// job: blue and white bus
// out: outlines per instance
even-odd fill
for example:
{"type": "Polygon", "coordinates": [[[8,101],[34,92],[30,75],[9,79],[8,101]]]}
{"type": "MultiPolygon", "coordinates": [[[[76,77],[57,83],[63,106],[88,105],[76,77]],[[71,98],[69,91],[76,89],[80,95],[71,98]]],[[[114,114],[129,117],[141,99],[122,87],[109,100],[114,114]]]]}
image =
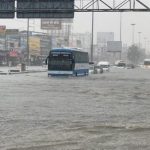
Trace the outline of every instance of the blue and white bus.
{"type": "Polygon", "coordinates": [[[51,50],[50,49],[49,56],[47,58],[46,62],[48,65],[48,76],[52,76],[67,75],[77,76],[80,75],[88,75],[89,71],[89,59],[88,52],[84,52],[76,48],[55,48],[51,50]]]}
{"type": "Polygon", "coordinates": [[[148,68],[149,70],[150,66],[150,59],[144,59],[144,68],[148,68]]]}

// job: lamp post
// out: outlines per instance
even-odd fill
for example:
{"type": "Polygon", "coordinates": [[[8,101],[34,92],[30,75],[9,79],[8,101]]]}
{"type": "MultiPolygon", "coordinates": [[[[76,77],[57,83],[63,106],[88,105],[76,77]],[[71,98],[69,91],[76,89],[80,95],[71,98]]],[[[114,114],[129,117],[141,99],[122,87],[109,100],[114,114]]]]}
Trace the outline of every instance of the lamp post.
{"type": "Polygon", "coordinates": [[[145,45],[145,53],[146,51],[146,45],[147,39],[148,38],[144,37],[145,45]]]}
{"type": "Polygon", "coordinates": [[[148,53],[150,53],[150,41],[148,41],[148,53]]]}
{"type": "Polygon", "coordinates": [[[28,67],[30,64],[30,60],[29,47],[29,17],[27,20],[27,63],[28,67]]]}
{"type": "MultiPolygon", "coordinates": [[[[94,11],[92,9],[92,33],[91,46],[91,63],[93,60],[93,43],[94,29],[94,11]]],[[[94,0],[93,3],[93,7],[92,7],[94,10],[94,0]]]]}
{"type": "Polygon", "coordinates": [[[134,28],[136,24],[132,23],[134,24],[130,24],[132,25],[132,45],[134,45],[134,31],[135,29],[134,28]]]}
{"type": "Polygon", "coordinates": [[[120,11],[120,41],[122,41],[122,13],[120,11]]]}
{"type": "MultiPolygon", "coordinates": [[[[122,13],[120,11],[120,42],[122,42],[122,13]]],[[[122,49],[121,48],[120,55],[120,61],[121,59],[121,53],[122,49]]]]}
{"type": "Polygon", "coordinates": [[[141,40],[141,32],[138,32],[139,36],[139,49],[141,46],[141,42],[140,44],[141,40]]]}

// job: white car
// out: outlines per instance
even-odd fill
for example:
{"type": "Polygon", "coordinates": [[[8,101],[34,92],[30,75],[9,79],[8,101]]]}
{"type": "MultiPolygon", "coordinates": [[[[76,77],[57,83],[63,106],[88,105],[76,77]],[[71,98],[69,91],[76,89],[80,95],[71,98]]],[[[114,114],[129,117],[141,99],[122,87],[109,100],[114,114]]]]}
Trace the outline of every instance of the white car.
{"type": "Polygon", "coordinates": [[[110,66],[109,62],[105,61],[102,61],[98,62],[97,66],[100,66],[103,70],[104,71],[109,71],[110,66]]]}
{"type": "Polygon", "coordinates": [[[90,66],[89,70],[89,74],[99,74],[103,73],[103,68],[99,66],[90,66]]]}

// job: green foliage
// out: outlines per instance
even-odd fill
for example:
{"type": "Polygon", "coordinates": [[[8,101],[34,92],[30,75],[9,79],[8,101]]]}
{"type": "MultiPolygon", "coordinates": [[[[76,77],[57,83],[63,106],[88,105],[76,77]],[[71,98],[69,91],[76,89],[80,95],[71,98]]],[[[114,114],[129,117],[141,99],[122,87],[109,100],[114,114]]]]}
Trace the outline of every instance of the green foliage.
{"type": "Polygon", "coordinates": [[[138,64],[140,62],[144,60],[145,56],[145,51],[142,49],[141,49],[138,47],[134,45],[133,45],[129,47],[128,50],[127,56],[128,60],[134,64],[138,64]]]}

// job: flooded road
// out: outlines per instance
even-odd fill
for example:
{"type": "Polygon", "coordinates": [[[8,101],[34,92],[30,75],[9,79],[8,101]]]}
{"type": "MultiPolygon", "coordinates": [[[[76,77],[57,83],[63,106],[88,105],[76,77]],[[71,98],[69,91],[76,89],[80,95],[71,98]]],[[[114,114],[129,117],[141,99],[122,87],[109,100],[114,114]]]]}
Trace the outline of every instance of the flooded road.
{"type": "Polygon", "coordinates": [[[150,70],[138,69],[113,69],[108,73],[91,75],[86,77],[54,78],[48,78],[46,73],[38,73],[14,75],[0,75],[0,149],[3,150],[72,150],[150,150],[150,74],[150,70]]]}

